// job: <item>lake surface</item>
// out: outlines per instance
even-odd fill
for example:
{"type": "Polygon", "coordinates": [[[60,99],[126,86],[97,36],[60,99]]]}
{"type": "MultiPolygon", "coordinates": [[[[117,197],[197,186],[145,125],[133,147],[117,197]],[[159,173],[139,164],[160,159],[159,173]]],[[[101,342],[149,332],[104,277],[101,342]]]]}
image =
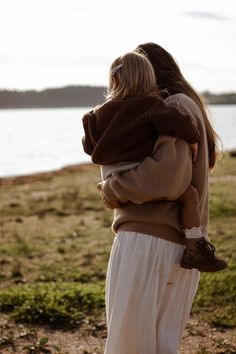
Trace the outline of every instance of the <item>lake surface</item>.
{"type": "MultiPolygon", "coordinates": [[[[16,109],[0,110],[0,177],[23,175],[35,172],[50,171],[72,164],[76,164],[90,161],[90,157],[84,153],[81,142],[83,134],[82,119],[83,114],[89,110],[89,108],[55,108],[51,109],[16,109]]],[[[236,148],[236,105],[216,105],[211,107],[213,125],[222,140],[225,151],[236,148]]]]}

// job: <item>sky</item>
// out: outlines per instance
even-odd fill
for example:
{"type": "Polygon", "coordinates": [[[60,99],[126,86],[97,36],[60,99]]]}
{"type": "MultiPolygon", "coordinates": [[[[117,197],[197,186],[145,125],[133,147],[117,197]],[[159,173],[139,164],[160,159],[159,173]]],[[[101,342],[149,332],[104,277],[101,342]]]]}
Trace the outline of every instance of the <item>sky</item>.
{"type": "Polygon", "coordinates": [[[141,1],[129,0],[0,0],[0,89],[15,89],[22,90],[35,89],[40,90],[51,87],[62,87],[68,85],[107,85],[109,66],[116,57],[134,49],[138,44],[146,42],[155,42],[162,46],[174,56],[187,80],[199,91],[224,92],[236,92],[236,0],[174,0],[170,1],[150,0],[141,1]]]}

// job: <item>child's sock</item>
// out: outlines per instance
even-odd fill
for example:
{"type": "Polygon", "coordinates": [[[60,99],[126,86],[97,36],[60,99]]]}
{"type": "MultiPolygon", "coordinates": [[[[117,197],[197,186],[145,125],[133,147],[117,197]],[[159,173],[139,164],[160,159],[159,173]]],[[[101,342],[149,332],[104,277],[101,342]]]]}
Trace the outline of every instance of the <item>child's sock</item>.
{"type": "Polygon", "coordinates": [[[185,229],[183,230],[187,239],[198,239],[203,237],[202,232],[202,226],[198,227],[194,227],[190,229],[185,229]]]}

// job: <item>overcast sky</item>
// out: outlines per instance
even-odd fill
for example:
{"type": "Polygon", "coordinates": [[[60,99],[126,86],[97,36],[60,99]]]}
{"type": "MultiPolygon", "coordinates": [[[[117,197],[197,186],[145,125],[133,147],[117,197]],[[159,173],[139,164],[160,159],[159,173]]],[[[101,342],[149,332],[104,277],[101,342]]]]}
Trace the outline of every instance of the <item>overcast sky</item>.
{"type": "Polygon", "coordinates": [[[161,45],[175,57],[186,77],[198,91],[209,90],[215,92],[223,92],[236,91],[236,0],[174,0],[170,1],[148,0],[143,1],[127,0],[114,1],[110,0],[0,0],[0,89],[42,89],[48,87],[59,87],[72,84],[106,85],[108,80],[108,70],[111,63],[117,56],[133,49],[140,43],[152,41],[161,45]]]}

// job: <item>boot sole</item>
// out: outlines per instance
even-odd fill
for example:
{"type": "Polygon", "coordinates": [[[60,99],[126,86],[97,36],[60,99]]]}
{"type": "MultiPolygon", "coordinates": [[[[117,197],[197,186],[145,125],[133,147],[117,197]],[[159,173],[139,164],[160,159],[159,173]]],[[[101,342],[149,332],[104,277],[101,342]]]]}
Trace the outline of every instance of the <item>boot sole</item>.
{"type": "Polygon", "coordinates": [[[227,264],[212,268],[213,267],[203,267],[202,265],[190,264],[181,263],[180,266],[185,269],[195,269],[193,268],[197,269],[202,272],[217,272],[223,270],[227,268],[227,264]]]}

